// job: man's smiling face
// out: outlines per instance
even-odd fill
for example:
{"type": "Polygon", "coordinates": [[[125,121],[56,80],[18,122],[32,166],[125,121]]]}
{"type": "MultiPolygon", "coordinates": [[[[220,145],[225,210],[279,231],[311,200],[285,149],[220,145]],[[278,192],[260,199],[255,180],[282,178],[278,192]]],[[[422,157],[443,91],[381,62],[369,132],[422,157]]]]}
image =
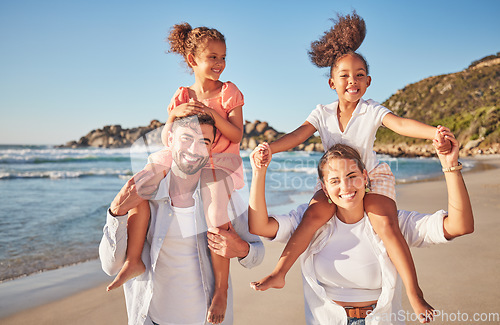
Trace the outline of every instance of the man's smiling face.
{"type": "Polygon", "coordinates": [[[169,139],[172,152],[172,158],[180,170],[188,175],[192,175],[199,171],[208,161],[214,139],[213,125],[204,124],[200,125],[196,123],[189,123],[188,125],[176,127],[174,131],[170,133],[169,139]]]}

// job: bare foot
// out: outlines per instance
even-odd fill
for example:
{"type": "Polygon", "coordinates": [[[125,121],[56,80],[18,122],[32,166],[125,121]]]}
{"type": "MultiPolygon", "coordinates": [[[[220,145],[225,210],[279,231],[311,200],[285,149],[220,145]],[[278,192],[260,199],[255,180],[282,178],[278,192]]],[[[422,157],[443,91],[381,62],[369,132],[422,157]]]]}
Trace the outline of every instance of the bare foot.
{"type": "Polygon", "coordinates": [[[424,299],[423,296],[415,295],[411,297],[409,295],[409,301],[413,309],[415,314],[418,315],[418,318],[421,323],[428,323],[433,320],[434,312],[434,308],[427,303],[424,299]]]}
{"type": "Polygon", "coordinates": [[[219,324],[224,321],[227,304],[227,291],[222,293],[215,293],[213,299],[212,297],[212,302],[207,314],[207,322],[214,324],[219,324]]]}
{"type": "Polygon", "coordinates": [[[251,288],[258,291],[264,291],[268,289],[273,288],[279,289],[283,288],[285,284],[285,280],[284,277],[283,277],[276,275],[271,274],[264,278],[259,281],[253,282],[250,283],[251,288]]]}
{"type": "Polygon", "coordinates": [[[145,272],[145,266],[141,259],[137,261],[132,261],[127,259],[124,264],[122,268],[113,281],[105,290],[110,291],[119,287],[129,280],[145,272]]]}

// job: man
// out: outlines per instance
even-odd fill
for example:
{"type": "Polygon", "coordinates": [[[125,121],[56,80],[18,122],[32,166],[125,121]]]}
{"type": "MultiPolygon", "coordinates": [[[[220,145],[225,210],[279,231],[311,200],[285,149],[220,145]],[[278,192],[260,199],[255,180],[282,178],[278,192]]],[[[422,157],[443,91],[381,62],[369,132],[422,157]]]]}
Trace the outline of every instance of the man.
{"type": "MultiPolygon", "coordinates": [[[[162,180],[154,197],[139,204],[149,204],[151,213],[149,229],[142,253],[142,258],[147,270],[139,276],[125,283],[124,287],[129,324],[153,324],[152,319],[167,319],[166,323],[204,324],[207,310],[211,301],[215,282],[208,247],[220,255],[229,258],[238,256],[240,264],[248,268],[259,265],[264,255],[264,247],[259,237],[249,234],[246,211],[239,212],[233,207],[239,204],[230,204],[232,213],[236,217],[228,230],[217,230],[207,235],[207,229],[200,192],[200,180],[201,169],[208,160],[215,134],[215,124],[212,118],[206,115],[196,115],[177,119],[173,124],[169,136],[173,162],[169,174],[162,180]]],[[[126,257],[127,243],[127,218],[138,211],[134,208],[140,200],[131,190],[131,180],[115,198],[110,207],[99,250],[103,270],[110,275],[116,274],[123,265],[126,257]]],[[[229,283],[227,312],[223,324],[232,324],[232,291],[229,283]]],[[[231,201],[237,201],[237,194],[232,196],[231,201]]]]}

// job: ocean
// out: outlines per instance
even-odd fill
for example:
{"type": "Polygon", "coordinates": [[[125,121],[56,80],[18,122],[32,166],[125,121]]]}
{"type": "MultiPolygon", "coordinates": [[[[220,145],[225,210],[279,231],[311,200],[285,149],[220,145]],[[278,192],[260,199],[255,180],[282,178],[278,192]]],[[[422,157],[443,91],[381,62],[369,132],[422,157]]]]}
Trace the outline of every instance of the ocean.
{"type": "MultiPolygon", "coordinates": [[[[139,148],[132,149],[107,149],[95,148],[77,149],[57,148],[52,146],[0,145],[0,282],[39,272],[98,258],[98,245],[101,238],[107,209],[114,196],[128,179],[145,163],[148,152],[139,148]]],[[[274,155],[268,172],[266,192],[270,213],[286,213],[292,207],[305,202],[312,194],[317,178],[316,165],[322,153],[287,152],[274,155]]],[[[440,175],[441,168],[438,160],[431,158],[393,158],[380,156],[379,160],[389,163],[399,183],[422,180],[440,175]]],[[[241,151],[247,176],[246,183],[250,184],[251,170],[248,151],[241,151]]]]}

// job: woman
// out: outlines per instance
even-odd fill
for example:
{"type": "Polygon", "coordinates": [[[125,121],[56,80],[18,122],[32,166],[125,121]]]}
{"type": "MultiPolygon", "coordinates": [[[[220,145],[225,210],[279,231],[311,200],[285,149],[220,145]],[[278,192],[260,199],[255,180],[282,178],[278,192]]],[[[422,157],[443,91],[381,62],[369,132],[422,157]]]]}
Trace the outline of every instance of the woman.
{"type": "MultiPolygon", "coordinates": [[[[401,282],[380,238],[375,233],[364,210],[363,199],[369,188],[369,181],[366,170],[357,151],[349,146],[338,144],[328,150],[320,160],[318,170],[324,192],[330,201],[337,205],[337,214],[318,230],[306,251],[301,256],[301,265],[304,284],[306,318],[307,324],[373,324],[400,324],[404,322],[401,304],[401,282]]],[[[456,237],[473,232],[474,226],[472,210],[468,194],[461,173],[461,165],[458,161],[459,144],[450,132],[443,132],[442,136],[451,141],[452,149],[448,154],[437,153],[444,171],[448,191],[449,211],[438,211],[430,216],[415,212],[399,211],[398,215],[400,228],[409,245],[419,247],[446,242],[456,237]]],[[[267,166],[256,167],[254,156],[258,148],[251,155],[253,174],[249,204],[249,226],[252,233],[281,242],[287,242],[299,224],[307,204],[302,205],[288,215],[268,217],[265,198],[265,178],[267,166]]],[[[432,315],[419,315],[420,321],[425,322],[432,320],[432,315]]],[[[251,286],[258,287],[259,283],[254,282],[251,286]]]]}

